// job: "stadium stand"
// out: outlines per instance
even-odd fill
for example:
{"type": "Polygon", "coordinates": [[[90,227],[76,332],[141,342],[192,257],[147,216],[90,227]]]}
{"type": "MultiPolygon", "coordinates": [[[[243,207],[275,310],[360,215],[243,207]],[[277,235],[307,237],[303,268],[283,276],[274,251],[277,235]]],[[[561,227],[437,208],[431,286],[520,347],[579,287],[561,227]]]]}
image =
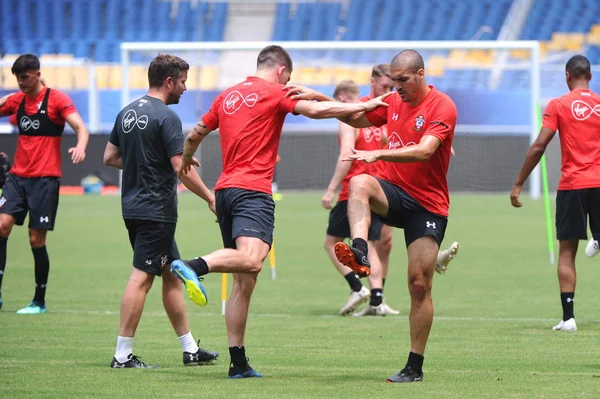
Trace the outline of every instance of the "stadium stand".
{"type": "MultiPolygon", "coordinates": [[[[18,54],[30,52],[54,59],[84,58],[95,62],[98,89],[119,89],[121,82],[119,43],[123,41],[223,41],[231,6],[227,1],[99,0],[1,0],[0,5],[0,52],[5,60],[13,59],[18,54]],[[156,15],[162,16],[161,23],[156,23],[156,15]]],[[[280,1],[275,8],[271,38],[276,41],[331,40],[495,40],[505,23],[513,0],[394,0],[354,0],[304,1],[280,1]]],[[[593,0],[532,0],[532,6],[519,37],[526,40],[541,40],[544,59],[559,66],[567,56],[577,52],[586,54],[593,64],[600,64],[600,2],[593,0]]],[[[393,54],[389,52],[351,51],[304,52],[293,54],[296,65],[295,75],[308,85],[331,86],[343,78],[351,78],[362,84],[367,84],[371,65],[388,61],[393,54]]],[[[425,53],[430,82],[442,89],[464,86],[480,89],[488,88],[494,56],[490,51],[454,51],[425,53]]],[[[218,57],[204,61],[204,67],[191,66],[189,89],[215,90],[219,73],[218,57]]],[[[72,67],[59,73],[49,68],[44,71],[50,84],[66,84],[68,88],[85,89],[90,80],[83,68],[72,67]]],[[[500,87],[527,88],[529,75],[528,71],[508,70],[503,72],[500,87]]],[[[145,87],[145,79],[135,62],[142,62],[140,54],[132,54],[130,88],[139,89],[145,87]]],[[[8,67],[0,71],[0,87],[7,90],[16,88],[8,67]]],[[[545,84],[558,87],[563,83],[562,72],[558,69],[544,78],[545,84]]],[[[528,53],[514,50],[507,62],[518,63],[528,58],[528,53]]]]}

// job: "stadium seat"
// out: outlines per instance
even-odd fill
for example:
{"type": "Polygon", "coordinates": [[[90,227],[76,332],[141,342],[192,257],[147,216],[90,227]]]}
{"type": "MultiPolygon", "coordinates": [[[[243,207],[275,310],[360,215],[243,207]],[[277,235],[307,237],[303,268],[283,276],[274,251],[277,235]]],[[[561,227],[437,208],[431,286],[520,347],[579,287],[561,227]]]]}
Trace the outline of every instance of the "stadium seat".
{"type": "Polygon", "coordinates": [[[217,66],[213,66],[209,65],[210,66],[203,66],[200,71],[200,84],[199,88],[203,90],[214,90],[217,88],[218,78],[218,74],[219,70],[217,66]]]}
{"type": "Polygon", "coordinates": [[[86,67],[73,67],[72,70],[72,76],[74,81],[73,88],[78,89],[89,89],[89,69],[86,67]]]}

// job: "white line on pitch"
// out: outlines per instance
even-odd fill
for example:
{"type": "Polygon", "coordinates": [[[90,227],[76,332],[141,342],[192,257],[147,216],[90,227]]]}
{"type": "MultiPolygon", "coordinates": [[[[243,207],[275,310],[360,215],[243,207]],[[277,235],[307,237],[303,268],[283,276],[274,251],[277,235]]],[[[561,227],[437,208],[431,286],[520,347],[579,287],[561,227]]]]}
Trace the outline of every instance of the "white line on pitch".
{"type": "MultiPolygon", "coordinates": [[[[435,316],[433,320],[440,321],[471,321],[494,322],[521,322],[525,323],[532,322],[555,322],[556,318],[535,318],[495,317],[463,317],[441,316],[435,316]]],[[[119,311],[103,310],[85,310],[55,309],[48,313],[73,314],[106,315],[109,316],[118,315],[119,311]]],[[[315,315],[289,314],[272,314],[250,313],[249,317],[285,318],[307,317],[330,318],[337,318],[341,319],[342,317],[338,315],[315,315]]],[[[195,316],[221,316],[221,313],[203,312],[190,312],[189,314],[195,316]]],[[[144,312],[143,315],[147,317],[161,317],[166,316],[166,312],[144,312]]],[[[578,319],[578,323],[600,323],[600,320],[590,320],[578,319]]],[[[407,316],[390,316],[385,319],[407,319],[407,316]]]]}

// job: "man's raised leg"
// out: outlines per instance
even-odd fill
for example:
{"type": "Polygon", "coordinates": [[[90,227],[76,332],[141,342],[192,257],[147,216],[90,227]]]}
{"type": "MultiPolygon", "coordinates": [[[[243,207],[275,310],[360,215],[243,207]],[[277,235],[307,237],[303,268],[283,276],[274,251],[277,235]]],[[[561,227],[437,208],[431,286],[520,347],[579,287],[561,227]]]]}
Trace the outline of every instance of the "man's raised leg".
{"type": "Polygon", "coordinates": [[[353,243],[351,247],[344,243],[337,243],[334,248],[336,255],[339,261],[353,270],[361,277],[368,277],[370,273],[370,264],[368,258],[368,247],[367,240],[369,227],[371,223],[371,211],[383,216],[387,215],[388,204],[384,193],[377,179],[369,175],[356,175],[350,180],[349,189],[348,212],[348,216],[353,243]]]}

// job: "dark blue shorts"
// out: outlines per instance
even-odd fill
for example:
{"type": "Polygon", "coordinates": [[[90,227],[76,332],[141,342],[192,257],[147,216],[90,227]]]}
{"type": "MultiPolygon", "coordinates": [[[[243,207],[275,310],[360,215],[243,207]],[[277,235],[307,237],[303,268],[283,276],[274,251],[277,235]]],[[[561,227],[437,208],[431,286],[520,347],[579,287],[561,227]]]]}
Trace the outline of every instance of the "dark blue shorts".
{"type": "Polygon", "coordinates": [[[383,223],[396,227],[404,229],[405,241],[407,247],[413,242],[418,239],[425,236],[433,236],[439,245],[442,243],[447,225],[447,218],[430,212],[426,209],[415,199],[411,196],[402,188],[386,180],[377,178],[383,190],[389,205],[387,219],[381,216],[383,223]]]}
{"type": "MultiPolygon", "coordinates": [[[[344,200],[342,201],[338,201],[332,210],[330,211],[327,229],[327,235],[334,237],[346,238],[350,238],[350,227],[348,217],[347,207],[348,201],[344,200]]],[[[379,216],[371,211],[371,224],[368,233],[368,241],[376,241],[380,239],[383,225],[379,216]]]]}
{"type": "Polygon", "coordinates": [[[240,236],[253,237],[258,238],[271,246],[273,240],[275,205],[272,196],[266,193],[256,191],[234,188],[226,188],[216,191],[216,206],[217,216],[220,227],[224,248],[236,248],[235,239],[240,236]]]}
{"type": "Polygon", "coordinates": [[[23,225],[28,212],[29,214],[29,228],[39,230],[53,230],[59,201],[60,177],[40,177],[26,178],[13,175],[9,173],[5,182],[0,200],[0,213],[8,214],[14,217],[17,225],[23,225]]]}
{"type": "Polygon", "coordinates": [[[587,225],[589,215],[589,226],[593,237],[596,241],[600,239],[600,188],[586,188],[588,189],[570,190],[558,190],[556,200],[556,227],[558,240],[588,240],[587,225]]]}
{"type": "Polygon", "coordinates": [[[180,255],[175,240],[175,236],[176,224],[164,222],[134,219],[124,219],[125,225],[127,229],[131,246],[134,252],[133,261],[133,266],[137,269],[153,275],[161,276],[165,268],[170,266],[173,260],[180,259],[180,255]]]}

